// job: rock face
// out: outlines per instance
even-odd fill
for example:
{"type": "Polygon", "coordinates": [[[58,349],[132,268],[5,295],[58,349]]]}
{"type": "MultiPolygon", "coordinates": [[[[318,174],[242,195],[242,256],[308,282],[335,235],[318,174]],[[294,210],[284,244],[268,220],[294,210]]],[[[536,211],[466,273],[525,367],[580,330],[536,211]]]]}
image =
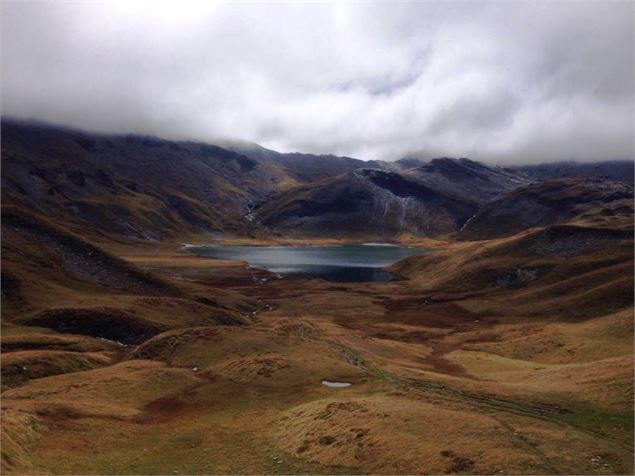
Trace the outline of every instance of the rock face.
{"type": "Polygon", "coordinates": [[[336,236],[364,235],[393,236],[401,232],[410,232],[427,236],[450,233],[459,229],[477,210],[477,204],[429,187],[413,177],[378,169],[359,169],[347,174],[311,185],[294,189],[274,197],[257,210],[257,217],[266,226],[288,233],[294,233],[336,236]]]}
{"type": "Polygon", "coordinates": [[[467,222],[461,233],[462,239],[487,239],[511,235],[528,228],[551,225],[568,221],[584,214],[599,210],[610,212],[611,208],[618,208],[631,202],[633,198],[633,187],[628,184],[597,179],[559,179],[550,181],[537,183],[518,189],[486,205],[471,219],[467,222]]]}
{"type": "Polygon", "coordinates": [[[393,236],[401,232],[408,232],[425,236],[435,236],[457,232],[485,204],[520,187],[528,185],[531,181],[525,174],[498,167],[492,167],[467,159],[440,158],[423,164],[419,161],[401,161],[395,166],[389,167],[379,163],[380,167],[359,169],[337,178],[298,188],[272,198],[259,209],[257,216],[263,224],[287,233],[292,231],[300,234],[340,236],[353,234],[364,235],[393,236]]]}
{"type": "Polygon", "coordinates": [[[480,204],[486,203],[521,186],[528,185],[532,181],[523,173],[499,167],[494,167],[464,158],[459,159],[439,158],[413,168],[407,172],[419,179],[424,184],[473,202],[480,204]]]}

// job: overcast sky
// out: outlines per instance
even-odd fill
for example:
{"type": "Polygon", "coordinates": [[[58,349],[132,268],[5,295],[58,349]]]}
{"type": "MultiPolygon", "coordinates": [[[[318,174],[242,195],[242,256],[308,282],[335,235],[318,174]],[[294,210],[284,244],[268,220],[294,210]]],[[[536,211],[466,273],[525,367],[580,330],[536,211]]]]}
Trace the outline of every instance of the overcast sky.
{"type": "Polygon", "coordinates": [[[2,1],[2,115],[37,119],[105,132],[130,132],[211,141],[217,138],[240,138],[278,150],[347,155],[365,159],[395,159],[414,150],[426,157],[459,156],[500,163],[633,158],[633,1],[491,2],[443,2],[231,3],[183,1],[62,2],[2,1]]]}

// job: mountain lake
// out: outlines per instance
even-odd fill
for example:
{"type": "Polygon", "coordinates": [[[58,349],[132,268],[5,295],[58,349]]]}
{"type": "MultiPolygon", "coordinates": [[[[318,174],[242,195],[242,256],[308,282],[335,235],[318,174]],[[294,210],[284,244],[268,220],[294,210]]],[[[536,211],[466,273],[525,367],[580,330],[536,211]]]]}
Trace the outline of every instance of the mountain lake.
{"type": "Polygon", "coordinates": [[[188,251],[206,258],[247,261],[251,267],[264,269],[283,277],[319,278],[335,282],[388,282],[398,278],[383,268],[412,255],[425,253],[426,249],[379,243],[368,243],[366,244],[356,244],[321,246],[234,246],[212,245],[184,245],[188,251]]]}

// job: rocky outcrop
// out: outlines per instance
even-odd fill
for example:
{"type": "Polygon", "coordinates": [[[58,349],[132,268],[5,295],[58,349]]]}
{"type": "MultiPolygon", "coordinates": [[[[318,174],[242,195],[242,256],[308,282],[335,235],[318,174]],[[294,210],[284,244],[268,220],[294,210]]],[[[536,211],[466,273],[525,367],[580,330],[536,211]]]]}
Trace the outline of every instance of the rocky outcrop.
{"type": "Polygon", "coordinates": [[[523,173],[495,166],[490,166],[464,158],[459,159],[445,158],[438,158],[407,171],[423,183],[464,199],[475,202],[481,205],[489,202],[494,199],[519,187],[529,184],[532,180],[523,173]]]}
{"type": "MultiPolygon", "coordinates": [[[[509,236],[528,228],[546,226],[565,222],[582,215],[597,210],[602,211],[621,206],[624,202],[633,203],[633,187],[628,184],[597,179],[559,179],[534,184],[518,189],[486,205],[469,221],[461,232],[461,238],[472,240],[509,236]]],[[[632,206],[629,211],[632,215],[632,206]]]]}
{"type": "Polygon", "coordinates": [[[377,169],[359,169],[347,174],[309,186],[300,187],[274,197],[257,210],[257,217],[266,226],[289,233],[310,235],[347,236],[367,235],[390,237],[403,231],[426,236],[434,236],[453,232],[459,229],[467,219],[477,211],[477,204],[429,187],[412,177],[398,173],[377,169]]]}

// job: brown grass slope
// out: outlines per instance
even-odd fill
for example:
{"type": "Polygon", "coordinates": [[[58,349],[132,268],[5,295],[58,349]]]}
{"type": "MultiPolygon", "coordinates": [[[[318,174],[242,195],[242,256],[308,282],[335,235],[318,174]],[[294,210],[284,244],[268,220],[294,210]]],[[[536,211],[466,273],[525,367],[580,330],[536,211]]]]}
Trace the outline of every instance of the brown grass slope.
{"type": "Polygon", "coordinates": [[[41,216],[37,216],[18,207],[4,205],[2,209],[3,299],[15,307],[34,301],[42,291],[41,286],[53,285],[84,290],[88,289],[136,294],[179,296],[184,293],[176,286],[158,277],[146,272],[107,252],[72,233],[55,225],[41,216]]]}
{"type": "MultiPolygon", "coordinates": [[[[25,211],[19,207],[3,205],[2,210],[2,354],[1,362],[3,401],[8,392],[51,378],[68,376],[76,382],[71,387],[87,385],[84,375],[86,371],[108,368],[126,358],[133,345],[168,330],[191,326],[241,325],[249,322],[258,303],[237,293],[192,285],[148,272],[110,253],[38,214],[25,211]]],[[[56,415],[74,415],[74,410],[44,402],[37,390],[27,398],[27,407],[4,409],[2,413],[2,472],[39,472],[34,466],[30,446],[45,432],[52,429],[47,422],[56,415]]],[[[76,398],[65,390],[60,393],[61,400],[76,398]]],[[[106,402],[117,396],[109,391],[102,396],[106,402]]],[[[135,386],[143,384],[135,380],[129,392],[136,394],[135,386]]]]}
{"type": "Polygon", "coordinates": [[[174,284],[167,278],[157,276],[113,255],[41,217],[12,206],[2,206],[2,352],[10,357],[2,360],[3,384],[14,386],[30,379],[110,363],[94,352],[108,351],[118,354],[121,347],[103,340],[115,341],[122,345],[134,344],[167,330],[190,325],[242,324],[248,321],[247,315],[254,309],[255,302],[235,293],[189,288],[184,284],[174,284]],[[64,337],[58,334],[72,334],[64,337]]]}
{"type": "MultiPolygon", "coordinates": [[[[31,379],[3,392],[3,468],[6,473],[45,472],[60,474],[211,474],[334,474],[338,473],[413,474],[627,474],[632,471],[632,393],[632,306],[620,301],[619,278],[632,281],[632,244],[632,235],[622,228],[590,228],[578,223],[529,231],[513,237],[487,242],[454,243],[394,266],[412,279],[390,283],[337,285],[320,281],[273,280],[267,283],[241,282],[235,287],[271,305],[248,326],[212,326],[189,320],[186,326],[170,329],[123,350],[117,364],[31,379]],[[575,299],[587,293],[591,313],[577,315],[575,299]],[[321,379],[352,382],[353,386],[337,390],[321,385],[321,379]],[[518,268],[547,270],[541,274],[515,273],[518,268]],[[469,270],[471,276],[462,280],[461,269],[469,270]],[[496,269],[494,281],[485,273],[496,269]]],[[[94,341],[70,341],[71,335],[56,336],[59,350],[90,346],[94,341]]],[[[13,345],[41,346],[42,336],[18,335],[7,342],[13,345]]],[[[130,306],[151,305],[162,297],[136,297],[125,302],[130,306]]],[[[179,306],[173,311],[183,320],[191,313],[179,306]]],[[[182,283],[193,290],[196,283],[182,283]]]]}
{"type": "Polygon", "coordinates": [[[506,239],[469,243],[458,243],[445,250],[438,250],[405,259],[389,268],[393,272],[408,277],[414,282],[424,285],[430,294],[438,299],[453,295],[501,297],[509,300],[511,309],[526,309],[528,304],[527,315],[544,316],[546,312],[554,319],[583,319],[616,311],[633,306],[633,229],[594,228],[570,224],[531,230],[506,239]]]}

